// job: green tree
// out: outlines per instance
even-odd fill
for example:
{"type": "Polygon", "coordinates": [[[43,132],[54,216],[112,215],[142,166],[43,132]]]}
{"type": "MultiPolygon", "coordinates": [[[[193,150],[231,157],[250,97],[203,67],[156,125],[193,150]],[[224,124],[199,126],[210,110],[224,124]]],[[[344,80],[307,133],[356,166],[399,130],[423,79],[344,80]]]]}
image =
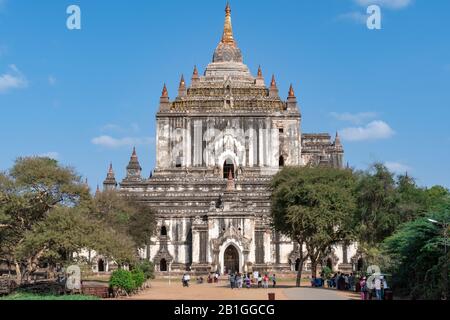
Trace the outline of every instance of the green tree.
{"type": "Polygon", "coordinates": [[[396,183],[393,175],[383,164],[374,164],[372,168],[365,172],[359,173],[359,177],[357,185],[357,209],[355,223],[355,228],[358,232],[361,245],[369,247],[378,245],[398,227],[400,220],[397,208],[398,199],[396,191],[396,183]]]}
{"type": "Polygon", "coordinates": [[[93,213],[96,217],[122,234],[130,237],[138,248],[142,248],[150,243],[150,238],[154,233],[156,226],[155,212],[150,208],[132,199],[126,198],[117,191],[106,191],[97,194],[93,201],[93,205],[91,209],[93,213]]]}
{"type": "Polygon", "coordinates": [[[274,228],[278,231],[296,241],[299,247],[300,263],[297,278],[297,286],[300,286],[303,262],[308,258],[311,260],[313,276],[316,272],[318,263],[335,244],[352,238],[351,225],[354,214],[356,200],[354,196],[355,182],[352,171],[320,167],[308,167],[304,168],[286,168],[276,175],[272,182],[273,193],[272,198],[272,217],[274,228]],[[307,251],[302,251],[305,246],[307,251]]]}
{"type": "Polygon", "coordinates": [[[448,287],[448,281],[450,274],[448,263],[450,256],[448,250],[445,256],[444,251],[446,238],[444,233],[450,232],[450,230],[444,230],[441,226],[431,223],[428,218],[449,224],[450,220],[450,199],[435,212],[432,212],[423,217],[407,223],[401,226],[392,236],[387,238],[383,244],[384,254],[389,256],[390,265],[386,266],[393,275],[393,286],[399,293],[414,299],[440,299],[444,296],[449,296],[448,287]]]}
{"type": "Polygon", "coordinates": [[[18,158],[10,172],[0,174],[0,259],[16,267],[17,282],[26,281],[42,262],[47,262],[51,265],[58,263],[67,264],[80,261],[80,252],[85,250],[97,252],[109,259],[116,261],[120,265],[134,263],[138,259],[137,248],[147,244],[154,229],[154,216],[152,211],[140,205],[135,204],[117,194],[102,193],[94,199],[90,195],[89,190],[72,168],[62,167],[54,160],[46,158],[18,158]]]}
{"type": "Polygon", "coordinates": [[[18,282],[22,281],[22,275],[31,273],[46,250],[38,250],[27,256],[18,253],[17,248],[23,246],[27,234],[32,231],[34,225],[46,219],[51,211],[60,206],[74,207],[90,197],[88,188],[82,183],[80,178],[72,168],[59,166],[57,161],[47,158],[18,158],[9,172],[0,174],[0,258],[15,266],[18,282]]]}

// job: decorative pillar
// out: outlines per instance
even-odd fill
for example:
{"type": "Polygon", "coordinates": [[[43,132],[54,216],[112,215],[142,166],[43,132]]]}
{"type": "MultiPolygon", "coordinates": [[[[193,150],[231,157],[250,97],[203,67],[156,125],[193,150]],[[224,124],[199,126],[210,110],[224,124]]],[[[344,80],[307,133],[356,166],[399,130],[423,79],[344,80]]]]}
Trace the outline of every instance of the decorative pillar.
{"type": "Polygon", "coordinates": [[[197,216],[194,221],[192,226],[193,244],[193,262],[191,268],[192,271],[197,274],[205,274],[210,272],[210,265],[208,262],[208,226],[207,219],[202,219],[201,217],[197,216]]]}

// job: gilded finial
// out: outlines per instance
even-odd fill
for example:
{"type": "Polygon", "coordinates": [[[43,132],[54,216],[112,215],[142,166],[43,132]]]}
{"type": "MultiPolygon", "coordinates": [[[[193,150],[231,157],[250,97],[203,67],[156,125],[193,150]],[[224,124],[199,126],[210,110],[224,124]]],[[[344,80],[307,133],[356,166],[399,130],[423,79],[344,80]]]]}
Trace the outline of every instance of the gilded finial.
{"type": "Polygon", "coordinates": [[[185,86],[185,84],[184,75],[181,76],[180,84],[180,88],[184,88],[185,86]]]}
{"type": "Polygon", "coordinates": [[[162,97],[168,97],[168,91],[165,83],[162,91],[162,97]]]}
{"type": "Polygon", "coordinates": [[[197,66],[194,66],[193,76],[196,77],[198,77],[199,73],[198,75],[198,71],[197,66]]]}
{"type": "Polygon", "coordinates": [[[262,78],[263,76],[261,68],[261,66],[259,66],[258,69],[258,73],[257,74],[258,78],[262,78]]]}
{"type": "Polygon", "coordinates": [[[227,3],[225,10],[226,15],[225,18],[224,29],[222,38],[221,42],[228,45],[235,47],[236,45],[235,41],[234,40],[232,27],[231,18],[231,8],[228,2],[227,3]]]}
{"type": "Polygon", "coordinates": [[[290,86],[289,93],[289,97],[291,98],[295,98],[295,94],[292,83],[290,86]]]}
{"type": "Polygon", "coordinates": [[[109,168],[109,172],[110,174],[113,173],[113,165],[111,161],[109,168]]]}
{"type": "Polygon", "coordinates": [[[137,147],[133,147],[132,157],[133,155],[133,157],[137,157],[136,148],[137,147]]]}
{"type": "Polygon", "coordinates": [[[272,88],[276,88],[277,86],[275,78],[275,74],[274,76],[273,74],[271,82],[271,86],[272,88]]]}

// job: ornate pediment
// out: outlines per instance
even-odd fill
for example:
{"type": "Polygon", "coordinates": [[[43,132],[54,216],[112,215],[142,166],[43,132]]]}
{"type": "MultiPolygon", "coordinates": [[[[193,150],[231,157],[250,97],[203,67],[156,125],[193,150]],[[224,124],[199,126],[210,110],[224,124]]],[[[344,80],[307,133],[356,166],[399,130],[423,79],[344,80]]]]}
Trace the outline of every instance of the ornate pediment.
{"type": "Polygon", "coordinates": [[[213,251],[217,251],[216,252],[220,251],[220,248],[227,240],[232,239],[236,241],[239,245],[241,245],[245,252],[246,251],[250,251],[250,246],[252,239],[247,237],[243,236],[241,231],[235,227],[231,226],[223,232],[220,237],[216,239],[212,239],[211,242],[213,249],[213,251]]]}

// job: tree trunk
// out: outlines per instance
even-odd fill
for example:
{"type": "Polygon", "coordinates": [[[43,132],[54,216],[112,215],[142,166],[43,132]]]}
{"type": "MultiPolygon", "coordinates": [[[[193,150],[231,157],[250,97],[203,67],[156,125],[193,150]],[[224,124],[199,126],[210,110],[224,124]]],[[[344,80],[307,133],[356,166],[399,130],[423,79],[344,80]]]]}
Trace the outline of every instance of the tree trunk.
{"type": "Polygon", "coordinates": [[[311,261],[311,275],[312,279],[314,276],[314,278],[317,277],[317,264],[319,264],[315,261],[311,261]]]}
{"type": "Polygon", "coordinates": [[[298,269],[296,281],[296,285],[297,287],[301,287],[302,272],[303,270],[304,259],[300,259],[300,261],[298,269]]]}
{"type": "Polygon", "coordinates": [[[22,274],[19,263],[16,261],[14,261],[15,268],[16,274],[16,282],[19,286],[22,282],[22,274]]]}

